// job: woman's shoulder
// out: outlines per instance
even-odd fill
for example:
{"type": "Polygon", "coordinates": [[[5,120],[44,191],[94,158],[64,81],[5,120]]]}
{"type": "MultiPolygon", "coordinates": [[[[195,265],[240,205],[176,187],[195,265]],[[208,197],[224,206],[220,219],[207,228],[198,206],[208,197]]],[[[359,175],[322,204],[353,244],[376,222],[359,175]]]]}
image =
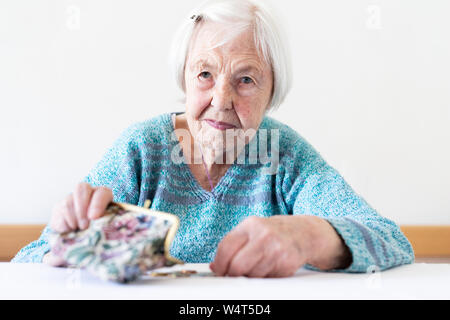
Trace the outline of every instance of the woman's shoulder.
{"type": "Polygon", "coordinates": [[[259,130],[266,130],[268,136],[275,137],[273,136],[278,136],[280,149],[291,150],[295,149],[300,144],[307,143],[307,141],[303,138],[301,134],[288,125],[270,116],[265,116],[260,126],[259,130]]]}
{"type": "Polygon", "coordinates": [[[290,126],[270,116],[265,116],[261,124],[260,129],[265,129],[269,132],[267,134],[273,137],[276,132],[279,140],[278,146],[280,162],[311,162],[315,162],[318,164],[322,164],[324,160],[318,151],[298,132],[290,126]]]}
{"type": "Polygon", "coordinates": [[[124,129],[119,139],[124,139],[129,143],[138,144],[136,145],[151,144],[159,145],[164,144],[169,144],[171,134],[173,130],[173,127],[171,123],[171,113],[164,113],[146,119],[141,121],[137,121],[133,123],[124,129]]]}

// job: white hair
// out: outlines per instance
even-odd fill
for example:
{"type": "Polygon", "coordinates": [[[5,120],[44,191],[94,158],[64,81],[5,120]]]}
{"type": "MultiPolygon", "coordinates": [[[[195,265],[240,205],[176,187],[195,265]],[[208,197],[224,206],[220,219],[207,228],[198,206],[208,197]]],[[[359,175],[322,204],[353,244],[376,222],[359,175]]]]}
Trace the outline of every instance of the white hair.
{"type": "Polygon", "coordinates": [[[231,40],[242,32],[253,27],[255,46],[262,52],[263,58],[272,68],[273,76],[273,92],[269,107],[266,111],[277,109],[284,100],[292,85],[292,68],[288,43],[280,29],[280,20],[274,16],[273,9],[269,9],[262,1],[244,0],[207,0],[187,16],[180,26],[174,37],[170,54],[170,64],[178,86],[185,93],[185,66],[192,36],[197,27],[201,26],[203,21],[208,21],[226,24],[226,37],[215,46],[220,46],[231,40]]]}

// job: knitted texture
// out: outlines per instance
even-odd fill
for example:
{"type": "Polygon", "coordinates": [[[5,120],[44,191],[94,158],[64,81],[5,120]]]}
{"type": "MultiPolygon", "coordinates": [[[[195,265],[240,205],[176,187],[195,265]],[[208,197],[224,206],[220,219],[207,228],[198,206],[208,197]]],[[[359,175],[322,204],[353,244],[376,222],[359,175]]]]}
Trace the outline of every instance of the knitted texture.
{"type": "MultiPolygon", "coordinates": [[[[348,268],[329,270],[339,272],[367,272],[374,269],[384,270],[392,267],[414,262],[414,253],[411,245],[394,222],[380,215],[359,195],[350,187],[337,170],[330,166],[312,146],[292,128],[266,115],[252,141],[245,148],[211,192],[203,189],[197,181],[186,163],[173,161],[173,153],[184,156],[174,132],[174,126],[170,116],[177,114],[172,111],[132,125],[124,131],[84,180],[93,186],[106,186],[112,189],[115,201],[143,206],[146,199],[151,199],[151,209],[176,214],[180,220],[180,225],[169,252],[172,256],[183,261],[193,263],[206,263],[214,260],[218,244],[225,235],[249,216],[269,217],[275,215],[314,215],[327,220],[342,238],[352,254],[352,263],[348,268]],[[267,130],[267,160],[273,155],[271,130],[277,129],[279,133],[278,160],[275,172],[269,173],[270,162],[259,161],[252,162],[248,156],[253,147],[260,144],[262,128],[267,130]]],[[[49,251],[48,236],[49,226],[47,226],[39,239],[21,249],[11,262],[41,262],[44,254],[49,251]]],[[[304,267],[316,270],[313,266],[307,265],[304,267]]]]}

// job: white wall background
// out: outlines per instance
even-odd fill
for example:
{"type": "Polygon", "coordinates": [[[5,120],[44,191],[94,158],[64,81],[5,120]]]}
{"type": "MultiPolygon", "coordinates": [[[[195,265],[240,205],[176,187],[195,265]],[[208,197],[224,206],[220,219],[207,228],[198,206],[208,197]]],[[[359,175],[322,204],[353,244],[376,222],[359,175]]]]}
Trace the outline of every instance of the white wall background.
{"type": "MultiPolygon", "coordinates": [[[[401,224],[450,224],[450,73],[450,2],[443,0],[424,1],[398,0],[312,0],[306,1],[278,0],[272,2],[284,20],[292,48],[295,82],[289,97],[280,110],[270,115],[293,127],[311,143],[379,213],[401,224]]],[[[136,0],[1,0],[0,8],[0,223],[48,223],[53,204],[66,196],[94,165],[123,129],[132,123],[172,110],[184,110],[177,102],[176,87],[172,81],[166,63],[171,37],[181,19],[186,19],[188,11],[201,1],[195,0],[160,1],[136,0]]]]}

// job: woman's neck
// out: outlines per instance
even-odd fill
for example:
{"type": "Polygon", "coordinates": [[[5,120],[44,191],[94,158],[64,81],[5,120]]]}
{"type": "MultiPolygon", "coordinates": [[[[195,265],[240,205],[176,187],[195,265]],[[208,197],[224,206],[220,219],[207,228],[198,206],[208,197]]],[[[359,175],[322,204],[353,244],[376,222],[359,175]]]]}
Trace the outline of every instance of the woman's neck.
{"type": "Polygon", "coordinates": [[[175,129],[183,129],[188,131],[190,135],[190,144],[184,141],[180,141],[183,150],[183,154],[190,160],[190,164],[194,166],[199,166],[203,167],[209,180],[217,180],[225,174],[228,169],[237,157],[236,152],[231,159],[230,154],[222,153],[216,156],[213,151],[208,153],[209,150],[202,150],[200,146],[195,144],[194,138],[190,132],[185,113],[176,115],[175,120],[175,129]],[[227,159],[227,154],[230,159],[227,159]],[[197,153],[193,152],[197,150],[197,153]]]}

